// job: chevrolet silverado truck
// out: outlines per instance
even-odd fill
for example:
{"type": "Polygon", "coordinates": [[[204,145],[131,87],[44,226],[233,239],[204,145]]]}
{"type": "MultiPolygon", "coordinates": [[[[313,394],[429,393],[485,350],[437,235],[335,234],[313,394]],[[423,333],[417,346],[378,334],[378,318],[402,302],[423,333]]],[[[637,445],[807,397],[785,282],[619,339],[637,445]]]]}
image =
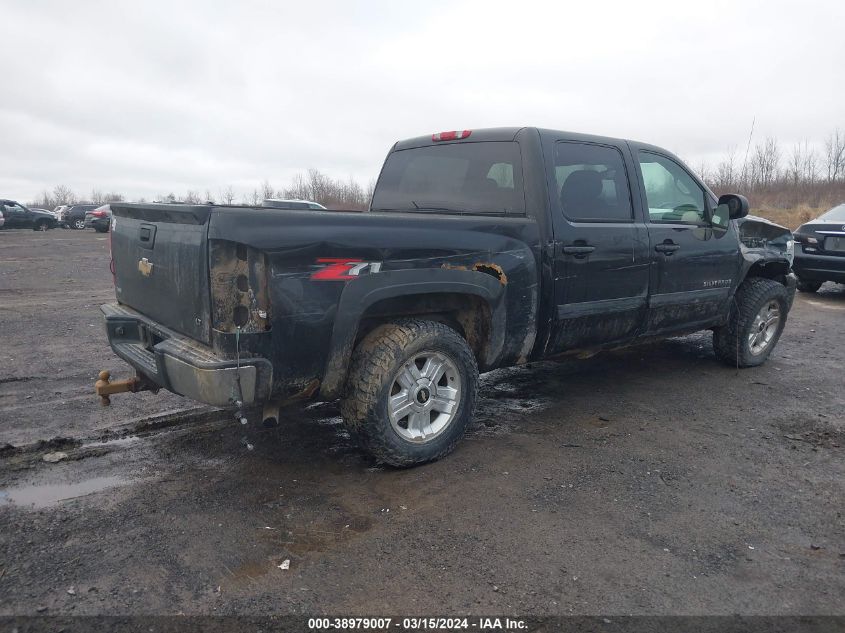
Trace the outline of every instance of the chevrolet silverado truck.
{"type": "Polygon", "coordinates": [[[440,458],[454,448],[472,419],[480,372],[573,353],[590,352],[711,329],[715,356],[732,367],[753,367],[768,359],[784,328],[797,283],[791,268],[794,247],[790,230],[748,215],[748,201],[740,195],[715,196],[684,163],[668,151],[638,142],[525,127],[445,132],[395,143],[385,160],[368,211],[285,210],[256,207],[112,203],[111,250],[117,302],[101,306],[112,350],[136,370],[134,378],[112,382],[105,371],[95,387],[105,404],[114,392],[166,389],[198,401],[244,413],[254,406],[268,420],[296,401],[340,399],[345,424],[365,449],[383,463],[406,467],[440,458]]]}

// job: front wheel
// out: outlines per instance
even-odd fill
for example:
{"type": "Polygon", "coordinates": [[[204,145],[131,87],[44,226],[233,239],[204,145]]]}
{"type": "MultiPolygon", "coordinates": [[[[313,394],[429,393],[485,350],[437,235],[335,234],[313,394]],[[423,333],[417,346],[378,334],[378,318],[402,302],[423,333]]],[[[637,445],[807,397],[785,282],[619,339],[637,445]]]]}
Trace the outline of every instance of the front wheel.
{"type": "Polygon", "coordinates": [[[72,226],[74,229],[79,230],[85,229],[85,223],[84,219],[80,219],[73,221],[72,226]]]}
{"type": "Polygon", "coordinates": [[[341,410],[346,425],[362,446],[381,462],[398,467],[406,467],[435,460],[449,453],[462,437],[472,417],[478,385],[478,369],[472,352],[465,340],[453,328],[438,322],[409,319],[378,326],[363,339],[354,351],[341,410]]]}
{"type": "Polygon", "coordinates": [[[787,289],[781,284],[773,280],[761,278],[746,279],[737,291],[730,310],[727,324],[713,329],[713,347],[717,358],[728,365],[738,367],[748,367],[760,365],[766,361],[777,343],[785,326],[790,304],[787,289]]]}

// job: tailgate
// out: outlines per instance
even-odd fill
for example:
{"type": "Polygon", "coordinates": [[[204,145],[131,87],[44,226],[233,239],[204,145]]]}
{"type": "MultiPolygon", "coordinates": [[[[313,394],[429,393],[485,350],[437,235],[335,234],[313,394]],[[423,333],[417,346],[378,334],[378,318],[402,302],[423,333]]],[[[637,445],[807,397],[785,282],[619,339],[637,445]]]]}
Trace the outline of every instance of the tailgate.
{"type": "Polygon", "coordinates": [[[119,302],[136,310],[162,325],[202,342],[210,343],[210,300],[208,266],[207,231],[211,207],[161,204],[116,204],[112,203],[113,222],[111,234],[112,254],[115,277],[116,295],[119,302]]]}

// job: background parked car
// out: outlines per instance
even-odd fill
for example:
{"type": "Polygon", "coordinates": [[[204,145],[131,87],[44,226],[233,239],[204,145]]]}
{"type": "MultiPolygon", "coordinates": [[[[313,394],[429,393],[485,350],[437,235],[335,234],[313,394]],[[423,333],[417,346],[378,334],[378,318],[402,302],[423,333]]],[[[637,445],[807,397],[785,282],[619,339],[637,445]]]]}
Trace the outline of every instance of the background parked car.
{"type": "Polygon", "coordinates": [[[281,209],[302,209],[325,210],[327,208],[318,203],[312,201],[304,200],[278,199],[264,199],[262,206],[267,207],[281,209]]]}
{"type": "Polygon", "coordinates": [[[2,229],[4,225],[5,221],[4,215],[3,214],[1,209],[0,211],[0,229],[2,229]]]}
{"type": "Polygon", "coordinates": [[[61,216],[63,211],[68,208],[68,205],[59,205],[54,208],[52,212],[55,217],[60,221],[61,220],[61,216]]]}
{"type": "Polygon", "coordinates": [[[5,229],[22,228],[30,228],[44,231],[57,227],[57,220],[51,213],[41,210],[30,209],[16,201],[0,199],[0,208],[4,221],[0,226],[5,229]]]}
{"type": "Polygon", "coordinates": [[[796,249],[793,269],[799,279],[798,290],[805,292],[816,292],[825,281],[832,281],[845,284],[845,202],[829,210],[817,218],[799,227],[794,233],[794,239],[801,247],[796,249]]]}
{"type": "Polygon", "coordinates": [[[60,223],[63,227],[75,229],[85,229],[85,216],[86,212],[96,209],[99,205],[93,204],[75,204],[68,207],[61,211],[60,223]]]}
{"type": "Polygon", "coordinates": [[[85,228],[93,228],[98,232],[104,233],[109,231],[112,215],[110,205],[106,204],[99,207],[93,210],[85,212],[85,228]]]}

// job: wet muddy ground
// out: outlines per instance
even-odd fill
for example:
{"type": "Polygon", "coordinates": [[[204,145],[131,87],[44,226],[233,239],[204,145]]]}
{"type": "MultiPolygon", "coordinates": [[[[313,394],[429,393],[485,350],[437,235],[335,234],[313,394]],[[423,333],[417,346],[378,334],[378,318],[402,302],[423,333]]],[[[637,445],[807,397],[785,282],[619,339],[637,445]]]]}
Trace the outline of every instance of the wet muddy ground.
{"type": "Polygon", "coordinates": [[[102,409],[90,392],[99,368],[130,374],[106,346],[98,306],[112,297],[107,238],[90,231],[0,232],[0,614],[297,614],[646,613],[842,614],[845,591],[845,461],[845,354],[841,334],[845,316],[845,287],[828,284],[818,295],[799,295],[780,345],[764,368],[738,371],[719,365],[712,356],[710,336],[703,334],[561,364],[540,363],[485,375],[475,424],[456,452],[443,461],[411,470],[384,469],[359,452],[344,432],[335,403],[318,404],[287,416],[279,428],[242,427],[220,413],[167,393],[114,396],[112,408],[102,409]],[[43,461],[50,452],[67,455],[55,464],[43,461]]]}

